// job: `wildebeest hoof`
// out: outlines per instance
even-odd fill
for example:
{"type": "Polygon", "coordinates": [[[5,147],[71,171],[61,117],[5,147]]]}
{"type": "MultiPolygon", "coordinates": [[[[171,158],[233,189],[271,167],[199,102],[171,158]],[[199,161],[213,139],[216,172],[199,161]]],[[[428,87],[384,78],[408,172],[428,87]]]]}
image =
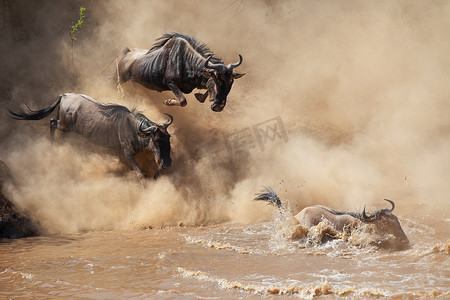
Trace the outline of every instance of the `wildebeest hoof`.
{"type": "Polygon", "coordinates": [[[179,102],[175,99],[166,99],[163,103],[168,106],[180,105],[179,104],[179,102]]]}
{"type": "Polygon", "coordinates": [[[196,98],[199,102],[204,103],[207,97],[207,93],[203,94],[199,93],[196,93],[194,94],[196,98]]]}

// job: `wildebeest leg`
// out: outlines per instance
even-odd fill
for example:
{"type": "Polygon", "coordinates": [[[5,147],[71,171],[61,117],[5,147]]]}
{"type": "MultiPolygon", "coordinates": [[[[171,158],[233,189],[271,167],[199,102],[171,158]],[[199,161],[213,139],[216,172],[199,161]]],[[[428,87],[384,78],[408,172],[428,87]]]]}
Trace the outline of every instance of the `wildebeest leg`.
{"type": "Polygon", "coordinates": [[[52,118],[50,121],[50,138],[53,142],[54,137],[54,133],[57,128],[57,124],[58,122],[57,120],[52,118]]]}
{"type": "Polygon", "coordinates": [[[173,99],[168,99],[164,101],[164,105],[165,104],[169,106],[185,106],[187,105],[187,101],[180,89],[178,88],[176,84],[172,83],[168,83],[167,85],[174,94],[178,99],[179,100],[173,99]]]}
{"type": "Polygon", "coordinates": [[[134,157],[130,151],[126,150],[123,151],[125,152],[123,152],[126,159],[131,166],[133,170],[138,174],[136,175],[140,178],[142,178],[145,176],[139,168],[134,158],[134,157]]]}
{"type": "Polygon", "coordinates": [[[69,131],[68,130],[68,129],[62,125],[61,121],[52,118],[50,121],[50,138],[52,142],[54,139],[54,134],[56,130],[57,129],[63,132],[69,131]]]}
{"type": "MultiPolygon", "coordinates": [[[[60,108],[58,105],[56,119],[53,119],[53,117],[50,121],[50,138],[52,142],[54,138],[54,136],[55,130],[58,129],[59,120],[60,112],[60,108]]],[[[66,129],[64,128],[60,128],[62,127],[60,124],[59,128],[60,127],[59,129],[63,131],[66,129]]]]}
{"type": "Polygon", "coordinates": [[[195,93],[195,96],[196,98],[199,102],[204,103],[206,99],[208,96],[208,92],[207,90],[204,94],[200,93],[195,93]]]}
{"type": "Polygon", "coordinates": [[[155,167],[155,173],[153,178],[156,179],[159,177],[159,168],[157,163],[155,162],[154,161],[155,167]]]}

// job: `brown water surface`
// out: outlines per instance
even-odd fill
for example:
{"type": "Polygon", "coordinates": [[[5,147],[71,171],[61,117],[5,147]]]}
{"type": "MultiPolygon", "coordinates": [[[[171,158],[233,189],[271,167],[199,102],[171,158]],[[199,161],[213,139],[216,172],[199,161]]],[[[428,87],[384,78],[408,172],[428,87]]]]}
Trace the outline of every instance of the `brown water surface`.
{"type": "Polygon", "coordinates": [[[450,272],[448,230],[437,234],[433,227],[413,220],[403,220],[405,230],[412,243],[411,248],[404,251],[390,252],[371,246],[357,247],[341,240],[335,240],[319,245],[312,245],[303,240],[295,241],[283,238],[279,233],[280,221],[248,225],[233,224],[199,227],[170,227],[166,228],[128,231],[99,231],[70,235],[28,238],[20,240],[3,240],[0,244],[0,297],[10,298],[45,298],[58,296],[92,298],[216,299],[249,298],[273,294],[309,298],[315,296],[329,297],[335,295],[354,297],[379,297],[424,298],[434,296],[443,299],[449,297],[450,272]]]}

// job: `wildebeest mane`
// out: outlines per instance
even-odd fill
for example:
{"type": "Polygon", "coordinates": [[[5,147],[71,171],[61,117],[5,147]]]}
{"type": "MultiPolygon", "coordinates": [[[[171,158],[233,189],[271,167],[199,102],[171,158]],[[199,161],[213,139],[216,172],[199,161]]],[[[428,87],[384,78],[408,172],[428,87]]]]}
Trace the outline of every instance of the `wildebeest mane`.
{"type": "Polygon", "coordinates": [[[338,215],[349,215],[356,218],[360,220],[375,220],[379,218],[384,214],[391,211],[389,209],[385,209],[385,208],[377,210],[376,210],[368,216],[365,219],[362,213],[350,212],[343,212],[337,211],[333,209],[320,206],[317,206],[333,214],[338,215]]]}
{"type": "Polygon", "coordinates": [[[362,215],[360,213],[352,212],[344,212],[333,210],[335,209],[328,208],[321,206],[317,206],[315,207],[319,207],[333,214],[338,215],[349,215],[355,218],[360,219],[362,218],[362,215]]]}
{"type": "Polygon", "coordinates": [[[144,115],[136,110],[136,108],[132,108],[130,111],[127,107],[120,105],[112,104],[114,105],[102,105],[100,111],[104,116],[112,118],[116,121],[120,121],[124,119],[127,114],[134,114],[136,118],[140,121],[145,120],[147,126],[153,125],[157,125],[156,123],[150,120],[144,115]]]}
{"type": "Polygon", "coordinates": [[[158,49],[164,46],[170,39],[175,38],[179,38],[183,39],[187,42],[200,54],[204,57],[207,58],[208,56],[212,56],[210,60],[211,63],[224,63],[218,58],[214,57],[214,53],[211,51],[207,45],[203,43],[198,41],[193,37],[185,35],[178,33],[167,33],[160,37],[149,51],[150,52],[158,49]]]}
{"type": "MultiPolygon", "coordinates": [[[[117,118],[123,117],[125,115],[131,113],[131,111],[126,107],[121,105],[117,105],[113,104],[115,105],[101,105],[100,108],[101,114],[108,117],[117,118]]],[[[133,111],[135,110],[134,108],[133,111]]]]}

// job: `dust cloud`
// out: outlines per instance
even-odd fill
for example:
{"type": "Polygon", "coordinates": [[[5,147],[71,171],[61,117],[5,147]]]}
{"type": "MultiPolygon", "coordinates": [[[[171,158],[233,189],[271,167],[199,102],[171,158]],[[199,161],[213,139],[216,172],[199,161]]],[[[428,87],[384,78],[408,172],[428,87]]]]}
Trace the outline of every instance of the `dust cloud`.
{"type": "MultiPolygon", "coordinates": [[[[321,204],[344,210],[360,211],[365,204],[372,208],[384,207],[383,198],[393,199],[397,203],[396,214],[400,216],[435,214],[439,218],[449,211],[450,146],[448,110],[450,63],[450,40],[446,37],[450,31],[450,5],[445,1],[413,3],[409,1],[255,1],[97,1],[42,2],[38,5],[31,1],[14,3],[4,0],[2,4],[1,41],[8,54],[0,90],[1,104],[0,158],[8,164],[16,175],[19,186],[8,185],[7,192],[16,204],[34,214],[47,233],[68,233],[98,229],[127,229],[180,224],[195,225],[229,222],[251,223],[271,219],[274,209],[251,199],[264,186],[272,186],[283,199],[288,199],[294,213],[311,204],[321,204]],[[47,107],[62,92],[84,93],[106,103],[117,103],[140,110],[153,121],[165,121],[164,112],[174,115],[174,124],[170,126],[173,166],[157,180],[147,179],[139,181],[116,157],[72,135],[57,135],[54,144],[48,140],[48,120],[20,122],[8,119],[4,107],[16,108],[23,102],[34,108],[47,107]],[[192,94],[187,95],[188,107],[165,107],[162,102],[173,95],[169,92],[148,91],[132,83],[123,84],[126,94],[123,99],[115,90],[115,59],[123,48],[150,48],[156,39],[166,32],[178,32],[193,36],[208,45],[226,64],[236,62],[240,53],[245,61],[236,71],[247,74],[235,82],[222,113],[212,112],[208,103],[199,104],[192,94]],[[72,50],[67,27],[77,19],[79,6],[86,7],[86,25],[78,34],[72,50]]],[[[150,167],[146,171],[151,177],[154,171],[150,167]]]]}

